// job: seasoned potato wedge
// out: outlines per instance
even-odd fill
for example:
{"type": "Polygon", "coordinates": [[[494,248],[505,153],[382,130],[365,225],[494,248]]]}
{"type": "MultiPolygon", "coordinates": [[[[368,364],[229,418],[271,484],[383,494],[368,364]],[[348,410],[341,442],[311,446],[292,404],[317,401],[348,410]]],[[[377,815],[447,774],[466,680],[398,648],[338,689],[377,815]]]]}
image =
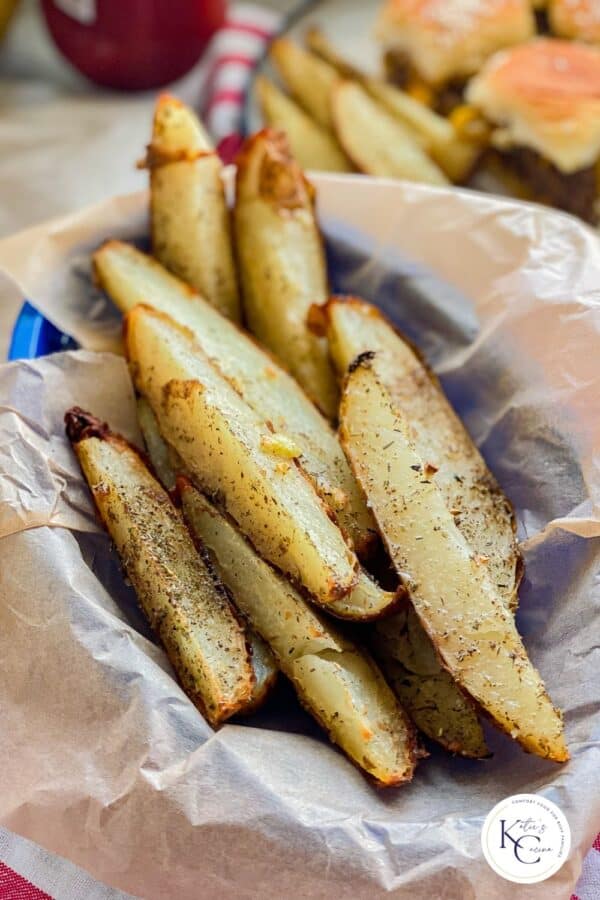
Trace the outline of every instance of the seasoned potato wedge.
{"type": "Polygon", "coordinates": [[[392,693],[372,660],[338,631],[333,624],[311,607],[291,585],[258,556],[234,525],[184,479],[179,484],[184,514],[192,530],[212,554],[221,577],[240,608],[271,648],[283,673],[290,679],[302,704],[319,722],[350,759],[380,785],[394,785],[411,779],[416,760],[415,735],[392,693]]]}
{"type": "Polygon", "coordinates": [[[255,681],[244,630],[224,590],[207,563],[197,551],[181,517],[162,488],[150,473],[135,449],[92,416],[75,407],[65,415],[66,429],[101,517],[115,543],[128,577],[136,590],[139,601],[151,625],[162,642],[185,691],[214,727],[245,707],[252,695],[255,681]]]}
{"type": "MultiPolygon", "coordinates": [[[[390,614],[399,604],[403,595],[402,591],[387,591],[382,589],[365,571],[361,570],[357,584],[348,595],[327,604],[326,608],[329,613],[339,618],[365,622],[374,620],[390,614]]],[[[163,485],[170,491],[174,489],[178,474],[188,474],[184,463],[174,449],[167,444],[162,435],[154,412],[144,397],[138,399],[138,419],[150,460],[163,485]]]]}
{"type": "Polygon", "coordinates": [[[485,562],[476,556],[458,529],[441,492],[415,448],[407,415],[395,408],[373,365],[373,354],[366,353],[354,363],[346,380],[340,413],[342,442],[360,483],[368,497],[394,565],[409,592],[412,603],[446,668],[458,683],[482,706],[496,724],[532,753],[561,762],[569,758],[560,714],[550,701],[540,676],[529,660],[512,617],[489,578],[485,562]]]}
{"type": "Polygon", "coordinates": [[[249,140],[238,157],[236,202],[234,209],[234,226],[245,313],[251,330],[286,366],[321,410],[332,420],[337,416],[338,388],[330,361],[326,341],[309,332],[306,319],[311,303],[325,303],[328,294],[327,279],[322,241],[315,216],[311,189],[296,162],[292,158],[284,134],[266,129],[249,140]]]}
{"type": "Polygon", "coordinates": [[[373,100],[359,84],[349,81],[342,81],[333,88],[332,109],[335,134],[343,150],[359,171],[375,176],[397,178],[437,185],[447,185],[448,180],[442,171],[423,149],[415,133],[373,100]]]}
{"type": "Polygon", "coordinates": [[[417,727],[426,735],[451,752],[473,758],[482,758],[490,756],[474,702],[458,688],[452,677],[440,664],[432,645],[413,608],[408,604],[401,612],[377,624],[369,644],[391,687],[417,727]]]}
{"type": "Polygon", "coordinates": [[[221,175],[222,164],[194,112],[174,97],[163,94],[158,99],[154,117],[152,141],[148,148],[146,164],[150,171],[151,222],[153,253],[168,269],[191,285],[225,316],[240,321],[240,302],[231,239],[230,222],[221,175]]]}
{"type": "Polygon", "coordinates": [[[249,405],[265,420],[271,422],[276,431],[286,433],[302,450],[301,463],[320,495],[334,511],[340,524],[352,539],[359,555],[366,558],[377,540],[374,520],[369,512],[333,430],[293,379],[247,335],[220,315],[201,298],[152,259],[132,246],[118,241],[110,241],[93,254],[97,280],[124,314],[140,303],[145,303],[169,315],[192,330],[196,339],[208,357],[235,386],[249,405]]]}
{"type": "MultiPolygon", "coordinates": [[[[181,459],[173,448],[168,445],[160,432],[157,419],[147,400],[141,396],[137,399],[137,415],[145,446],[150,462],[163,487],[171,493],[175,490],[177,477],[185,473],[186,469],[181,459]]],[[[243,714],[249,714],[262,705],[277,680],[277,667],[273,656],[267,644],[248,626],[245,631],[251,654],[251,663],[255,678],[252,694],[242,710],[243,714]]]]}
{"type": "Polygon", "coordinates": [[[269,49],[269,57],[274,64],[284,85],[293,97],[309,116],[323,128],[331,130],[332,122],[330,103],[332,88],[339,79],[339,75],[333,67],[291,40],[281,37],[272,42],[269,49]]]}
{"type": "Polygon", "coordinates": [[[522,572],[522,563],[516,539],[516,528],[513,509],[445,395],[435,375],[409,344],[377,308],[359,299],[335,297],[317,311],[324,321],[332,357],[340,376],[344,376],[355,358],[368,350],[376,353],[376,370],[396,406],[400,408],[410,423],[411,435],[417,452],[435,474],[435,481],[455,519],[456,525],[477,555],[485,560],[489,576],[498,593],[510,609],[515,610],[518,602],[517,592],[522,572]]]}
{"type": "Polygon", "coordinates": [[[282,92],[271,82],[262,75],[256,79],[255,86],[263,117],[267,125],[286,133],[294,157],[303,169],[311,169],[324,171],[345,172],[354,171],[333,135],[308,116],[299,106],[282,92]]]}
{"type": "Polygon", "coordinates": [[[126,322],[126,347],[134,381],[139,391],[146,396],[158,420],[160,429],[181,457],[196,482],[209,492],[220,496],[227,510],[261,553],[325,604],[348,594],[358,581],[358,561],[297,462],[280,453],[271,428],[247,405],[234,388],[210,362],[189,331],[166,316],[147,307],[137,306],[128,316],[126,322]]]}

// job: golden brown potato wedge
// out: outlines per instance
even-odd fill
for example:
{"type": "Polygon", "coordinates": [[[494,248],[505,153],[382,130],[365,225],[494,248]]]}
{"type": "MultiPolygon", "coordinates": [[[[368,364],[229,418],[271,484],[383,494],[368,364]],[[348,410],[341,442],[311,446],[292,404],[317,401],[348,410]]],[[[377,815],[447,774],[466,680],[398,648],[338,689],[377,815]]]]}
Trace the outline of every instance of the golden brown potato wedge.
{"type": "Polygon", "coordinates": [[[436,185],[445,185],[449,183],[443,172],[424,150],[414,132],[380,106],[359,84],[349,81],[342,81],[333,88],[332,109],[335,134],[343,150],[359,171],[375,176],[396,178],[436,185]]]}
{"type": "Polygon", "coordinates": [[[236,203],[234,209],[234,226],[245,313],[251,331],[282,361],[321,410],[332,420],[337,416],[338,388],[325,341],[309,332],[306,319],[311,304],[325,302],[328,294],[326,269],[321,237],[314,213],[312,189],[306,181],[300,168],[291,156],[286,137],[281,133],[266,129],[247,141],[238,159],[236,203]]]}
{"type": "Polygon", "coordinates": [[[282,37],[273,41],[269,49],[269,57],[274,64],[284,85],[293,97],[309,116],[323,128],[331,130],[332,120],[330,104],[332,88],[339,79],[339,75],[333,67],[291,40],[282,37]]]}
{"type": "Polygon", "coordinates": [[[440,664],[431,642],[411,605],[407,604],[402,611],[376,625],[369,644],[391,687],[419,730],[451,752],[473,758],[484,758],[490,755],[474,702],[458,688],[452,677],[440,664]]]}
{"type": "Polygon", "coordinates": [[[146,164],[150,171],[151,199],[151,222],[153,253],[165,267],[191,285],[217,309],[229,318],[240,321],[241,311],[232,247],[230,221],[222,178],[222,164],[195,113],[176,98],[163,93],[158,99],[154,118],[152,140],[148,148],[146,164]]]}
{"type": "Polygon", "coordinates": [[[516,539],[516,527],[513,509],[445,395],[436,376],[410,345],[376,307],[357,298],[335,297],[317,311],[324,321],[332,357],[340,376],[344,376],[355,358],[368,351],[376,352],[376,370],[395,404],[410,422],[411,436],[418,454],[425,460],[430,472],[435,469],[435,481],[455,519],[455,523],[477,556],[485,560],[490,579],[507,606],[514,611],[518,602],[518,589],[522,572],[522,563],[516,539]]]}
{"type": "Polygon", "coordinates": [[[550,700],[540,676],[529,660],[513,618],[490,581],[486,565],[474,553],[458,529],[441,492],[415,448],[407,415],[395,408],[373,365],[374,354],[366,353],[353,364],[346,380],[340,413],[342,442],[356,475],[372,507],[390,556],[408,591],[414,607],[447,670],[500,727],[530,752],[562,763],[570,757],[564,739],[562,717],[550,700]]]}
{"type": "Polygon", "coordinates": [[[214,727],[242,709],[252,696],[255,680],[244,630],[224,590],[207,563],[197,551],[181,517],[162,488],[149,472],[137,451],[93,416],[75,407],[65,415],[67,432],[101,517],[116,546],[126,572],[136,591],[140,603],[151,625],[163,644],[185,691],[214,727]]]}
{"type": "Polygon", "coordinates": [[[343,172],[354,171],[333,135],[308,116],[297,104],[283,93],[271,82],[263,76],[256,78],[255,87],[265,123],[269,126],[285,132],[294,157],[302,168],[324,171],[343,172]]]}
{"type": "Polygon", "coordinates": [[[381,786],[395,785],[411,779],[416,760],[415,734],[373,661],[338,631],[335,626],[308,604],[290,584],[259,557],[234,525],[185,479],[179,482],[184,514],[192,530],[211,553],[220,575],[240,608],[271,648],[283,673],[290,679],[302,703],[353,762],[381,786]]]}
{"type": "MultiPolygon", "coordinates": [[[[398,605],[402,597],[402,591],[385,591],[362,569],[356,585],[349,594],[326,605],[327,612],[339,618],[367,622],[389,615],[398,605]]],[[[160,431],[158,421],[148,402],[143,396],[138,399],[138,419],[150,460],[162,483],[170,492],[174,489],[178,475],[182,474],[189,475],[187,468],[175,450],[165,440],[160,431]]]]}
{"type": "Polygon", "coordinates": [[[234,388],[211,363],[189,331],[167,316],[147,307],[137,306],[128,316],[126,322],[126,349],[136,387],[148,400],[158,420],[160,429],[180,456],[196,482],[209,492],[220,496],[226,508],[260,553],[325,604],[346,596],[358,581],[358,561],[295,459],[289,457],[272,430],[244,401],[234,388]]]}
{"type": "Polygon", "coordinates": [[[93,255],[97,280],[124,314],[140,303],[145,303],[167,314],[193,331],[196,339],[208,357],[235,386],[246,402],[265,420],[271,422],[276,431],[287,434],[302,450],[301,463],[320,495],[334,512],[341,526],[352,539],[359,555],[366,558],[377,541],[375,524],[352,474],[334,431],[294,380],[249,336],[219,314],[196,294],[152,259],[132,246],[118,241],[109,241],[93,255]]]}
{"type": "MultiPolygon", "coordinates": [[[[141,396],[137,399],[137,415],[145,446],[152,467],[163,487],[170,493],[175,492],[177,477],[187,472],[183,462],[174,449],[167,444],[160,431],[156,417],[147,400],[141,396]]],[[[252,713],[261,706],[276,683],[277,669],[274,658],[268,646],[251,627],[246,626],[246,635],[251,655],[251,663],[255,678],[255,682],[251,696],[241,711],[245,715],[252,713]]]]}

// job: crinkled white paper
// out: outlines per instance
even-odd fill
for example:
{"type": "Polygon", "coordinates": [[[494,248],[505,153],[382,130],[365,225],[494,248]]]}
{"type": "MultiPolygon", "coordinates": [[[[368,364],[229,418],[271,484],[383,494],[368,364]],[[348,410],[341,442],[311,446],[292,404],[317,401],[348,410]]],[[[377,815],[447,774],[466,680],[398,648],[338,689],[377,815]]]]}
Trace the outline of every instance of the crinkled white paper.
{"type": "Polygon", "coordinates": [[[124,361],[106,350],[119,348],[119,318],[91,287],[88,253],[106,237],[144,237],[147,199],[144,193],[116,199],[1,242],[0,262],[32,302],[87,350],[0,367],[0,679],[1,728],[0,822],[71,860],[105,882],[144,898],[310,898],[503,898],[565,900],[576,881],[582,860],[600,826],[600,468],[600,243],[595,234],[571,218],[530,206],[464,192],[338,176],[315,177],[328,239],[333,288],[377,301],[425,351],[516,509],[527,564],[518,625],[555,701],[564,708],[572,761],[563,767],[528,756],[503,736],[489,731],[494,757],[487,761],[455,760],[436,750],[419,767],[412,785],[379,793],[326,741],[285,692],[252,723],[227,725],[214,734],[175,683],[163,653],[154,643],[121,576],[107,538],[98,527],[76,463],[62,436],[65,407],[78,402],[136,440],[133,399],[124,361]],[[573,850],[567,865],[547,883],[516,887],[494,875],[483,860],[479,842],[482,820],[498,799],[517,792],[541,792],[562,806],[573,832],[573,850]]]}

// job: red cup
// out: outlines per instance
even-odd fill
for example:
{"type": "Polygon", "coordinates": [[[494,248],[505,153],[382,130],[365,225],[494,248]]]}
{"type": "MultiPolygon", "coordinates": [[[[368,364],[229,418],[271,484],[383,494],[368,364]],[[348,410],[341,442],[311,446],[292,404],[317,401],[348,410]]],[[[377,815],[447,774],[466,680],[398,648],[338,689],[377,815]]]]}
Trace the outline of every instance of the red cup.
{"type": "Polygon", "coordinates": [[[83,74],[97,84],[122,90],[140,90],[158,88],[184,75],[198,60],[212,35],[224,23],[226,0],[41,0],[50,33],[61,53],[83,74]]]}

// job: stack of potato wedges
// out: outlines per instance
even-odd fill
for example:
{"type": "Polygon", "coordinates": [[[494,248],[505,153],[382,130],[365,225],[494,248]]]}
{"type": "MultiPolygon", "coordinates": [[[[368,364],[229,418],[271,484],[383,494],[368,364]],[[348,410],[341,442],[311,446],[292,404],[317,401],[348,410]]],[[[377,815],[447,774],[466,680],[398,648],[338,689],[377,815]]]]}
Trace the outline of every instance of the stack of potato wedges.
{"type": "Polygon", "coordinates": [[[465,182],[472,173],[487,143],[488,133],[474,110],[464,108],[451,118],[440,115],[407,92],[381,79],[366,74],[343,58],[320,30],[314,27],[307,31],[305,48],[285,37],[278,38],[270,45],[269,58],[285,91],[264,75],[257,76],[255,92],[265,124],[286,132],[294,156],[303,168],[339,172],[359,172],[376,176],[398,178],[434,185],[465,182]]]}
{"type": "MultiPolygon", "coordinates": [[[[135,389],[145,452],[131,445],[88,412],[75,407],[66,413],[66,429],[96,504],[149,621],[165,649],[184,690],[215,728],[234,715],[248,715],[265,701],[280,671],[291,682],[301,703],[343,751],[375,784],[387,786],[409,781],[423,752],[420,734],[457,754],[481,759],[489,754],[479,716],[483,714],[527,750],[558,762],[568,759],[562,722],[526,652],[514,622],[521,567],[512,509],[422,357],[372,305],[358,298],[330,297],[314,192],[281,132],[268,129],[248,139],[238,158],[233,211],[227,206],[221,163],[195,114],[173,97],[159,98],[146,159],[151,185],[152,257],[122,241],[110,240],[93,254],[97,282],[124,315],[124,345],[135,389]]],[[[329,109],[314,108],[325,124],[329,109]]]]}

